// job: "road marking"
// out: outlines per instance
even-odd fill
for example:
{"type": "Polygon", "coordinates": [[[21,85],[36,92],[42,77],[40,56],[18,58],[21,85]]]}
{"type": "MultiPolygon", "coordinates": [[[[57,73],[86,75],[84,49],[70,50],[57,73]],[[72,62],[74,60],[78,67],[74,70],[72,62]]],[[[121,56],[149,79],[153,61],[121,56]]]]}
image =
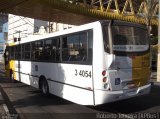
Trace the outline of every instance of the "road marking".
{"type": "Polygon", "coordinates": [[[10,113],[9,112],[8,108],[6,104],[3,104],[3,107],[6,113],[10,113]]]}

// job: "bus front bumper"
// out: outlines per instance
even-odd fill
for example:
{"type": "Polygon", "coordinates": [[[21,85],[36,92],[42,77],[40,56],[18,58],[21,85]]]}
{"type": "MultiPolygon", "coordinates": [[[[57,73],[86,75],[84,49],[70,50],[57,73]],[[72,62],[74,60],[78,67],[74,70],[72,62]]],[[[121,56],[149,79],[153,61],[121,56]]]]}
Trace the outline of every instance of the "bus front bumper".
{"type": "Polygon", "coordinates": [[[144,86],[139,87],[135,89],[123,90],[117,91],[113,91],[99,90],[95,90],[95,105],[98,105],[111,102],[117,101],[130,98],[133,97],[134,97],[147,94],[150,93],[151,85],[150,83],[144,86]]]}

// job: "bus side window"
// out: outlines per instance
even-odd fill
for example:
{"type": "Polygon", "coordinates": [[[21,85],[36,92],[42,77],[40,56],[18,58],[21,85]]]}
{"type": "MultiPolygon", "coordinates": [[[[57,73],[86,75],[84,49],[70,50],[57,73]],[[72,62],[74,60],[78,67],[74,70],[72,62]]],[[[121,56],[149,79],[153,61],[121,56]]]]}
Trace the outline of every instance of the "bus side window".
{"type": "Polygon", "coordinates": [[[44,41],[44,60],[52,60],[52,40],[50,39],[48,39],[44,41]]]}
{"type": "Polygon", "coordinates": [[[65,61],[75,61],[75,64],[77,60],[78,61],[77,64],[80,61],[86,61],[88,57],[87,56],[87,46],[88,48],[87,39],[88,41],[87,36],[87,32],[80,32],[82,33],[78,33],[71,35],[63,37],[62,42],[62,60],[65,61]]]}
{"type": "Polygon", "coordinates": [[[127,45],[127,39],[124,35],[116,34],[114,37],[114,45],[127,45]]]}
{"type": "Polygon", "coordinates": [[[58,49],[59,45],[58,47],[59,39],[60,38],[55,39],[57,38],[52,38],[54,39],[51,38],[44,41],[44,59],[46,60],[53,61],[51,62],[59,61],[59,59],[60,53],[59,55],[60,51],[59,53],[59,47],[58,49]]]}
{"type": "Polygon", "coordinates": [[[93,52],[92,53],[93,47],[93,30],[89,30],[88,33],[88,60],[87,60],[89,64],[92,64],[92,60],[93,52]]]}
{"type": "Polygon", "coordinates": [[[21,58],[21,45],[20,44],[15,47],[16,48],[15,51],[15,59],[20,60],[21,58]]]}
{"type": "Polygon", "coordinates": [[[10,59],[14,59],[14,46],[11,46],[10,49],[10,59]]]}
{"type": "Polygon", "coordinates": [[[32,47],[31,50],[32,48],[31,53],[31,59],[34,60],[42,60],[43,58],[43,41],[35,41],[37,42],[32,42],[31,45],[32,47]]]}
{"type": "Polygon", "coordinates": [[[35,42],[32,42],[31,45],[31,60],[35,60],[35,42]]]}
{"type": "Polygon", "coordinates": [[[88,41],[87,36],[87,32],[83,32],[85,33],[81,33],[79,36],[79,59],[76,60],[79,61],[86,61],[88,59],[87,54],[88,45],[87,42],[88,41]]]}
{"type": "Polygon", "coordinates": [[[22,60],[25,59],[25,54],[24,56],[25,48],[25,44],[22,44],[21,47],[22,55],[21,53],[21,58],[22,60]]]}
{"type": "Polygon", "coordinates": [[[57,39],[53,39],[52,41],[52,45],[51,49],[52,53],[52,60],[55,61],[56,61],[56,56],[57,44],[57,39]]]}
{"type": "Polygon", "coordinates": [[[28,59],[29,61],[30,57],[30,55],[31,51],[30,53],[31,48],[30,47],[30,43],[25,44],[22,48],[23,52],[22,56],[23,55],[24,55],[24,59],[28,59]]]}
{"type": "Polygon", "coordinates": [[[67,43],[68,38],[67,37],[63,37],[62,42],[62,60],[64,61],[68,61],[69,59],[68,46],[68,41],[67,43]]]}
{"type": "Polygon", "coordinates": [[[35,60],[42,60],[43,58],[43,41],[36,41],[35,44],[35,60]]]}
{"type": "Polygon", "coordinates": [[[17,44],[15,47],[15,59],[18,59],[19,57],[19,46],[17,44]]]}
{"type": "Polygon", "coordinates": [[[56,40],[55,47],[56,45],[56,50],[55,53],[56,51],[55,57],[56,55],[56,61],[59,62],[60,62],[60,38],[57,38],[56,40]]]}
{"type": "Polygon", "coordinates": [[[45,40],[44,44],[45,42],[44,49],[44,59],[47,60],[52,61],[52,62],[56,61],[56,52],[57,44],[57,40],[55,39],[49,39],[45,40]]]}
{"type": "Polygon", "coordinates": [[[65,61],[75,61],[76,59],[76,57],[79,53],[78,49],[79,45],[77,41],[79,41],[79,35],[72,35],[64,37],[63,36],[62,47],[62,60],[65,61]]]}
{"type": "MultiPolygon", "coordinates": [[[[110,47],[109,42],[110,38],[109,37],[109,32],[108,34],[109,30],[108,32],[108,26],[104,26],[103,29],[103,36],[104,48],[105,52],[109,52],[108,53],[110,52],[110,47]]],[[[93,37],[93,33],[92,32],[92,37],[93,37]]],[[[93,39],[93,38],[92,38],[92,39],[93,39]]]]}

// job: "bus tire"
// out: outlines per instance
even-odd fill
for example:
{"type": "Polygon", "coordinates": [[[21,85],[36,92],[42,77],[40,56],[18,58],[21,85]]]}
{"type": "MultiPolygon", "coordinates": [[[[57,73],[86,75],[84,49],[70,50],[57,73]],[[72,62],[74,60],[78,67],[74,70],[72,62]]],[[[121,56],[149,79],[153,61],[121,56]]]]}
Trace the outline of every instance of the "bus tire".
{"type": "Polygon", "coordinates": [[[43,79],[40,79],[40,88],[42,92],[42,94],[44,94],[46,96],[50,95],[49,94],[49,88],[47,80],[45,78],[41,78],[43,79]]]}

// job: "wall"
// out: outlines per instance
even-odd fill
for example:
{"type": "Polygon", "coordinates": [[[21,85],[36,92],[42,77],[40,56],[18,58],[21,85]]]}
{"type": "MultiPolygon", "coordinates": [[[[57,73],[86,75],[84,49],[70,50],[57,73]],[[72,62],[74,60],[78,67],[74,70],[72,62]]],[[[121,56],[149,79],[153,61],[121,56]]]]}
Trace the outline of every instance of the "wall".
{"type": "Polygon", "coordinates": [[[5,46],[5,40],[7,39],[8,29],[8,15],[0,13],[0,62],[3,62],[3,57],[5,46]]]}
{"type": "Polygon", "coordinates": [[[16,16],[16,15],[9,14],[8,21],[8,40],[13,40],[15,36],[17,39],[19,36],[18,30],[19,31],[21,31],[20,36],[21,37],[26,37],[30,34],[33,34],[34,26],[34,19],[24,17],[20,16],[16,16]]]}

